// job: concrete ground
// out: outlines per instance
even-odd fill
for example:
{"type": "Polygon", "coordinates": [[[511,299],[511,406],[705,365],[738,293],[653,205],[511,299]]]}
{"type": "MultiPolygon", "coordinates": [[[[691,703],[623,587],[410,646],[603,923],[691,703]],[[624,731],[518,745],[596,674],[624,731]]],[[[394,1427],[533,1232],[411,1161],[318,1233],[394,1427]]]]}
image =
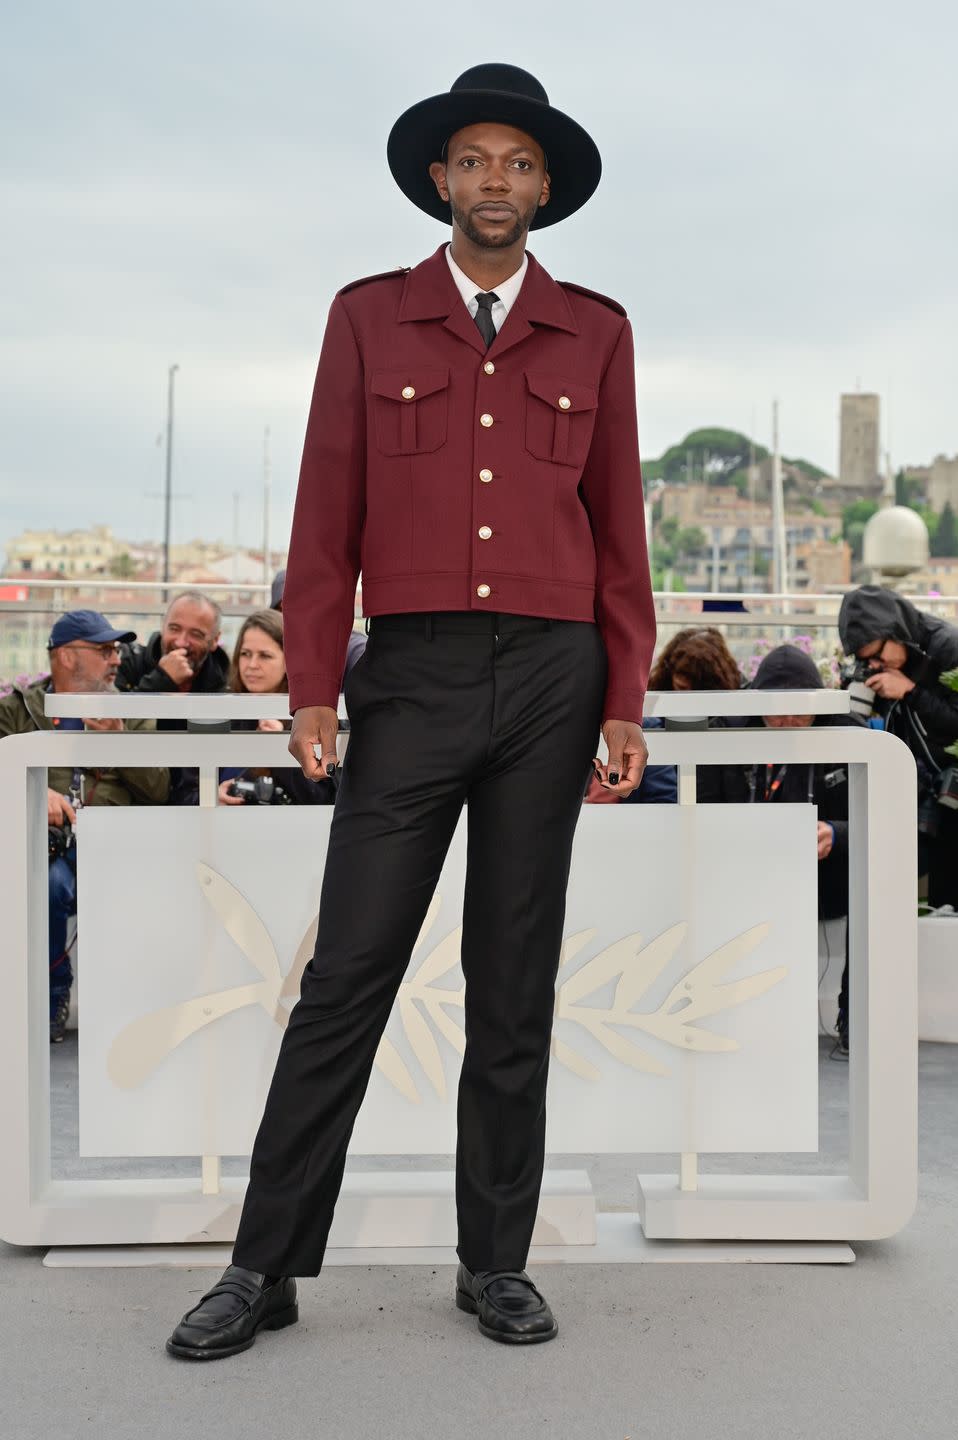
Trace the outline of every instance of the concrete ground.
{"type": "MultiPolygon", "coordinates": [[[[174,1361],[162,1349],[168,1330],[216,1277],[209,1269],[50,1270],[41,1266],[42,1251],[0,1246],[0,1440],[101,1435],[116,1440],[195,1435],[211,1440],[259,1435],[354,1440],[548,1436],[552,1440],[680,1440],[732,1436],[739,1440],[807,1440],[833,1434],[848,1440],[952,1440],[958,1430],[958,1272],[954,1218],[958,1193],[958,1046],[922,1045],[920,1060],[920,1204],[904,1233],[888,1242],[855,1245],[857,1262],[847,1267],[665,1264],[542,1266],[535,1273],[560,1321],[557,1341],[523,1351],[480,1338],[473,1319],[454,1309],[452,1267],[342,1267],[300,1284],[300,1324],[261,1338],[251,1352],[201,1367],[174,1361]]],[[[818,1157],[788,1157],[794,1169],[835,1168],[845,1153],[846,1068],[821,1043],[822,1149],[818,1157]]],[[[59,1174],[92,1173],[75,1156],[75,1039],[53,1054],[55,1162],[59,1174]]],[[[556,1165],[588,1165],[602,1210],[632,1209],[637,1157],[553,1157],[556,1165]]],[[[767,1168],[769,1158],[736,1159],[723,1168],[767,1168]]]]}

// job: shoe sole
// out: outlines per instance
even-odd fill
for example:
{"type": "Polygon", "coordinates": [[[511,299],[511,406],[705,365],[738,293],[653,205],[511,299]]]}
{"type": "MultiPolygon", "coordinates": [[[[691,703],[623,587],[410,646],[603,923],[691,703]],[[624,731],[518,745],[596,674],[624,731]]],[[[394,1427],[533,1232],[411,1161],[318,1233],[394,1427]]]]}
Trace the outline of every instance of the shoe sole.
{"type": "Polygon", "coordinates": [[[298,1303],[260,1321],[251,1337],[234,1345],[211,1349],[203,1347],[190,1347],[175,1344],[171,1339],[166,1342],[166,1349],[169,1354],[177,1358],[198,1361],[211,1361],[232,1356],[243,1352],[252,1347],[260,1330],[280,1330],[298,1322],[298,1303]]]}
{"type": "MultiPolygon", "coordinates": [[[[555,1338],[558,1332],[558,1323],[554,1322],[552,1331],[526,1334],[509,1334],[486,1325],[478,1318],[478,1328],[483,1335],[498,1342],[511,1345],[543,1343],[555,1338]]],[[[478,1306],[471,1296],[457,1289],[455,1299],[457,1308],[467,1313],[478,1316],[478,1306]]]]}

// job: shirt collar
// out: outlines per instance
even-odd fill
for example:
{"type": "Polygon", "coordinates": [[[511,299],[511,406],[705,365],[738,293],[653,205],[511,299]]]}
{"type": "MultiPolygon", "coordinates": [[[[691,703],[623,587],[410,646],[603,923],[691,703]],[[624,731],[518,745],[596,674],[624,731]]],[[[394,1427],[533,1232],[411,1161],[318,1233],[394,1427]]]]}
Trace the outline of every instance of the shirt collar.
{"type": "MultiPolygon", "coordinates": [[[[447,262],[454,281],[460,294],[470,313],[474,316],[478,307],[475,297],[482,290],[456,263],[451,252],[451,245],[446,244],[445,251],[447,262]]],[[[518,295],[528,267],[528,255],[523,251],[523,258],[520,266],[516,272],[495,287],[495,292],[507,315],[518,295]]]]}
{"type": "MultiPolygon", "coordinates": [[[[469,326],[469,311],[461,309],[462,298],[454,280],[446,255],[447,242],[443,242],[432,255],[406,274],[397,316],[400,323],[444,318],[447,328],[464,340],[470,327],[474,332],[476,347],[482,348],[482,340],[474,326],[469,326]],[[467,322],[460,331],[457,319],[460,315],[467,322]]],[[[578,334],[578,326],[566,293],[527,249],[528,269],[513,309],[514,313],[510,325],[515,342],[531,333],[534,325],[545,325],[573,334],[578,334]]]]}

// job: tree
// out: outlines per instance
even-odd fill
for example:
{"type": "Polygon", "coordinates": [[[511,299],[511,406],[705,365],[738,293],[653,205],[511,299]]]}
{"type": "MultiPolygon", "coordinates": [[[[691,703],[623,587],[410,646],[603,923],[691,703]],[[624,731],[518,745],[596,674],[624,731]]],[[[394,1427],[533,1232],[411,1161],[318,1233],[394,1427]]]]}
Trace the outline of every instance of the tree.
{"type": "Polygon", "coordinates": [[[939,517],[935,532],[930,541],[930,554],[935,557],[951,557],[958,556],[958,532],[955,514],[950,502],[946,502],[939,517]]]}
{"type": "Polygon", "coordinates": [[[708,427],[691,432],[678,444],[669,448],[658,461],[652,462],[656,478],[662,478],[671,483],[684,482],[694,478],[705,483],[718,485],[732,483],[733,477],[747,466],[753,453],[757,462],[769,454],[765,446],[753,445],[745,434],[717,427],[708,427]]]}
{"type": "Polygon", "coordinates": [[[124,552],[111,559],[109,566],[109,572],[112,577],[118,579],[130,579],[136,574],[136,565],[128,552],[124,552]]]}
{"type": "Polygon", "coordinates": [[[677,554],[681,556],[693,556],[701,553],[708,547],[708,539],[704,531],[700,527],[694,526],[681,529],[675,539],[675,546],[677,554]]]}
{"type": "Polygon", "coordinates": [[[842,535],[851,548],[854,561],[860,561],[862,557],[862,545],[864,530],[867,523],[879,508],[876,502],[862,499],[845,506],[842,512],[842,535]]]}
{"type": "Polygon", "coordinates": [[[911,505],[913,498],[913,490],[903,470],[896,472],[894,483],[895,487],[895,505],[906,507],[911,505]]]}

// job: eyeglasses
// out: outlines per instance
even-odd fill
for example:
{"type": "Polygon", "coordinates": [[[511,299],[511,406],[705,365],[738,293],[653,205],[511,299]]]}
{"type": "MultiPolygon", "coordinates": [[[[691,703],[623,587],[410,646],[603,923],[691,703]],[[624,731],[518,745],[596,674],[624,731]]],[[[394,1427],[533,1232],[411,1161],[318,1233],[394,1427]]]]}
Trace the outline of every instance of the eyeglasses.
{"type": "Polygon", "coordinates": [[[104,659],[110,659],[120,652],[121,647],[119,642],[114,642],[97,645],[96,644],[81,642],[72,642],[62,647],[71,649],[84,648],[95,651],[104,659]]]}

